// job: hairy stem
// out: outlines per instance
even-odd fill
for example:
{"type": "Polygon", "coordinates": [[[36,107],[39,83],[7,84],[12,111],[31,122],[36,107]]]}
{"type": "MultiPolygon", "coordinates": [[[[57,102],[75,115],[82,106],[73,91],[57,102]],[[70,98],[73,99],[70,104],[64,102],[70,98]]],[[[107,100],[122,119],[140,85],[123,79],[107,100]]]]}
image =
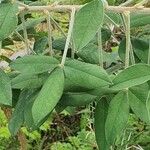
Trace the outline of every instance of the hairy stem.
{"type": "Polygon", "coordinates": [[[75,8],[73,8],[71,14],[71,19],[70,20],[68,33],[65,46],[63,55],[61,63],[61,66],[64,66],[67,54],[69,46],[71,39],[71,37],[73,29],[75,14],[75,8]]]}
{"type": "MultiPolygon", "coordinates": [[[[84,6],[82,5],[58,5],[54,6],[48,5],[50,6],[29,6],[28,8],[21,6],[23,7],[19,7],[19,10],[22,11],[27,10],[31,12],[43,11],[45,10],[59,12],[71,11],[73,7],[74,8],[77,10],[81,8],[82,7],[84,6]]],[[[106,4],[105,9],[107,11],[119,13],[122,13],[126,11],[134,12],[143,13],[148,13],[149,15],[150,11],[150,8],[132,7],[126,7],[122,6],[124,7],[118,6],[107,6],[106,4]]]]}
{"type": "Polygon", "coordinates": [[[30,54],[30,49],[28,41],[28,36],[26,26],[25,18],[24,17],[24,13],[21,13],[20,15],[23,27],[23,29],[24,41],[26,46],[26,50],[27,54],[30,54]]]}
{"type": "Polygon", "coordinates": [[[52,57],[53,53],[52,42],[52,33],[51,20],[50,12],[48,11],[44,11],[47,16],[47,21],[48,35],[48,41],[49,49],[49,53],[52,57]]]}
{"type": "Polygon", "coordinates": [[[99,60],[99,64],[103,69],[103,55],[102,42],[102,37],[101,28],[100,28],[97,35],[98,35],[98,48],[99,60]]]}
{"type": "Polygon", "coordinates": [[[126,47],[125,62],[125,68],[129,67],[130,57],[130,51],[131,47],[130,43],[131,45],[130,36],[130,12],[124,12],[123,15],[125,20],[125,24],[126,30],[125,29],[126,41],[126,47]]]}

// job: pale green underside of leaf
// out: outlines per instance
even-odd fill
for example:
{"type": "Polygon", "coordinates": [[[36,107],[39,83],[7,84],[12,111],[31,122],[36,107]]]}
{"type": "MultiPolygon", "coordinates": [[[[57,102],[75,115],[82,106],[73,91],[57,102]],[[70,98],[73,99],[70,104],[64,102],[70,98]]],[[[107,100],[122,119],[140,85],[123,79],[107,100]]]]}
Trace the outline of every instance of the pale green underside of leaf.
{"type": "Polygon", "coordinates": [[[11,86],[11,82],[9,78],[5,72],[0,69],[0,104],[4,105],[8,105],[11,106],[12,104],[12,95],[11,86]]]}
{"type": "Polygon", "coordinates": [[[22,89],[27,88],[25,89],[35,88],[39,88],[45,81],[49,74],[47,74],[49,73],[40,75],[24,74],[20,74],[16,77],[11,80],[11,82],[12,88],[17,89],[22,89]]]}
{"type": "Polygon", "coordinates": [[[84,106],[94,101],[96,97],[97,96],[91,95],[89,94],[84,92],[76,93],[72,93],[68,92],[70,93],[65,93],[62,97],[60,103],[62,104],[60,105],[71,106],[75,107],[80,106],[84,106]]]}
{"type": "Polygon", "coordinates": [[[101,25],[102,25],[103,21],[104,10],[102,1],[98,0],[93,0],[93,1],[87,4],[80,9],[77,13],[75,19],[74,27],[73,32],[73,37],[76,49],[76,50],[80,50],[81,49],[89,43],[90,41],[96,34],[101,25]]]}
{"type": "Polygon", "coordinates": [[[95,129],[95,133],[97,144],[100,150],[108,150],[109,148],[108,144],[107,144],[105,132],[105,124],[108,112],[108,104],[106,99],[104,98],[102,98],[98,103],[95,110],[95,117],[94,121],[95,129]]]}
{"type": "Polygon", "coordinates": [[[119,73],[114,79],[113,82],[113,86],[111,88],[115,90],[120,90],[131,87],[137,85],[139,85],[148,81],[149,79],[150,81],[150,66],[145,64],[138,64],[131,66],[128,68],[119,73]]]}
{"type": "Polygon", "coordinates": [[[135,14],[131,14],[131,27],[138,27],[150,24],[150,15],[148,14],[144,14],[140,13],[142,14],[138,13],[133,13],[135,14]]]}
{"type": "Polygon", "coordinates": [[[118,93],[111,101],[109,106],[107,120],[106,118],[105,130],[107,142],[108,143],[111,145],[113,145],[116,138],[122,134],[122,132],[125,128],[128,121],[129,113],[129,104],[127,96],[127,93],[122,91],[118,93]]]}
{"type": "MultiPolygon", "coordinates": [[[[25,23],[26,25],[26,29],[29,29],[34,27],[39,24],[45,20],[45,17],[40,17],[42,18],[32,19],[28,19],[25,23]]],[[[19,26],[18,24],[16,31],[18,31],[18,32],[22,30],[23,30],[23,25],[22,22],[19,26]]]]}
{"type": "Polygon", "coordinates": [[[32,74],[39,74],[47,71],[50,72],[57,66],[58,66],[59,62],[58,60],[49,56],[35,56],[29,55],[31,56],[26,56],[22,58],[20,58],[11,63],[10,66],[14,69],[21,72],[21,73],[32,74]]]}
{"type": "Polygon", "coordinates": [[[17,26],[18,20],[17,15],[18,9],[16,4],[8,3],[3,3],[5,4],[0,4],[0,41],[1,41],[6,38],[14,31],[17,26]]]}
{"type": "Polygon", "coordinates": [[[58,68],[52,72],[49,77],[46,81],[41,90],[39,93],[38,97],[35,100],[32,109],[33,120],[36,126],[37,125],[41,122],[41,121],[44,118],[52,111],[60,99],[62,95],[64,86],[64,74],[62,69],[58,68]]]}
{"type": "Polygon", "coordinates": [[[92,89],[97,87],[101,87],[112,84],[111,83],[111,81],[108,75],[105,70],[96,65],[94,65],[82,62],[75,60],[69,60],[71,61],[67,61],[64,69],[65,73],[66,79],[69,80],[71,85],[74,84],[74,86],[78,86],[83,87],[90,89],[92,89]]]}
{"type": "Polygon", "coordinates": [[[143,121],[149,124],[150,124],[150,107],[148,106],[147,105],[147,100],[149,100],[150,93],[148,92],[150,92],[149,87],[147,83],[144,83],[144,84],[133,87],[129,89],[128,93],[129,103],[131,108],[136,115],[138,117],[143,121]]]}
{"type": "Polygon", "coordinates": [[[16,106],[14,111],[9,122],[9,125],[8,125],[10,132],[12,135],[16,135],[19,130],[23,124],[24,120],[24,114],[23,116],[24,108],[25,104],[27,99],[28,99],[28,92],[24,90],[24,92],[23,90],[19,97],[19,99],[16,106]]]}
{"type": "MultiPolygon", "coordinates": [[[[133,37],[131,38],[132,48],[134,53],[136,57],[135,58],[136,62],[137,60],[136,56],[137,58],[138,56],[138,58],[141,62],[146,63],[148,62],[148,57],[149,45],[148,41],[138,38],[133,37]]],[[[124,61],[125,59],[126,43],[126,41],[127,40],[123,39],[120,44],[119,47],[119,48],[118,52],[121,59],[122,60],[124,61]]]]}

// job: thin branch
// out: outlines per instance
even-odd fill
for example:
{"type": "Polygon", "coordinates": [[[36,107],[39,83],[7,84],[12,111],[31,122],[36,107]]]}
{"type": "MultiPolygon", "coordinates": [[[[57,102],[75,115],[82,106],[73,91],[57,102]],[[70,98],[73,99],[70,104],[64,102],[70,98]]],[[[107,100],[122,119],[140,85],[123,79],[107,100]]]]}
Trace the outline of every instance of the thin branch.
{"type": "MultiPolygon", "coordinates": [[[[77,10],[81,8],[82,7],[84,6],[82,5],[58,5],[54,6],[48,5],[50,6],[29,6],[28,9],[24,7],[19,7],[20,12],[21,11],[24,11],[25,9],[31,12],[40,11],[49,10],[47,11],[60,12],[71,11],[74,7],[77,10]]],[[[113,6],[107,6],[105,7],[106,11],[114,12],[118,13],[122,13],[126,11],[134,12],[143,13],[150,13],[150,8],[138,7],[129,7],[113,6]]]]}
{"type": "Polygon", "coordinates": [[[22,24],[23,26],[23,31],[24,39],[26,47],[27,54],[30,54],[30,49],[28,41],[28,36],[26,26],[25,18],[24,17],[24,13],[21,13],[20,15],[22,24]]]}
{"type": "Polygon", "coordinates": [[[98,46],[99,60],[99,64],[103,69],[103,55],[102,42],[102,37],[101,28],[100,28],[97,35],[98,35],[98,46]]]}
{"type": "Polygon", "coordinates": [[[119,25],[106,14],[104,14],[107,19],[114,25],[118,28],[119,28],[119,25]]]}
{"type": "Polygon", "coordinates": [[[68,36],[66,34],[59,25],[55,20],[54,18],[50,16],[51,20],[61,32],[65,38],[66,37],[68,36]]]}
{"type": "Polygon", "coordinates": [[[125,68],[129,67],[129,66],[130,58],[129,60],[130,56],[130,51],[131,45],[130,47],[131,42],[130,37],[130,12],[124,12],[123,14],[125,21],[126,31],[125,29],[126,41],[126,47],[125,62],[125,68]]]}
{"type": "Polygon", "coordinates": [[[64,66],[67,54],[69,46],[71,39],[71,37],[73,29],[75,14],[76,11],[75,8],[73,8],[71,13],[71,17],[69,25],[68,36],[67,37],[65,46],[63,55],[62,59],[61,66],[64,66]]]}
{"type": "Polygon", "coordinates": [[[130,52],[131,64],[134,65],[135,63],[135,59],[133,49],[132,44],[130,39],[130,52]]]}
{"type": "Polygon", "coordinates": [[[48,42],[49,48],[49,52],[52,57],[53,53],[52,42],[52,33],[51,20],[50,12],[46,10],[47,11],[44,11],[47,16],[47,24],[48,28],[47,26],[48,30],[48,42]]]}
{"type": "Polygon", "coordinates": [[[147,3],[148,3],[149,0],[142,0],[142,1],[138,3],[135,5],[134,6],[134,7],[138,7],[142,6],[147,3]]]}

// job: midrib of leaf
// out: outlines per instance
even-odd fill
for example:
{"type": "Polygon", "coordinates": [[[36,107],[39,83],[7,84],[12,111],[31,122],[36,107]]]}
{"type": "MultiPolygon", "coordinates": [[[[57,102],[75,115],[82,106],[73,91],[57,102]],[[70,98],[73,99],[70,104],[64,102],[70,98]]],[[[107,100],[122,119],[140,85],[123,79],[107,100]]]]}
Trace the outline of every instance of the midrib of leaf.
{"type": "Polygon", "coordinates": [[[142,102],[143,106],[144,105],[146,104],[142,101],[130,90],[131,93],[141,102],[142,102]]]}
{"type": "MultiPolygon", "coordinates": [[[[112,88],[113,88],[119,85],[119,86],[125,83],[130,83],[132,81],[133,82],[137,80],[138,78],[139,80],[142,79],[144,77],[149,77],[150,79],[150,75],[145,75],[141,77],[137,77],[136,79],[134,78],[130,78],[130,80],[124,80],[121,82],[114,83],[116,84],[111,87],[112,88]]],[[[146,80],[141,83],[141,84],[145,82],[148,80],[144,79],[146,80]]]]}
{"type": "MultiPolygon", "coordinates": [[[[99,79],[103,80],[108,83],[112,83],[110,82],[105,79],[99,77],[92,74],[79,69],[73,68],[69,66],[66,66],[74,70],[76,70],[89,75],[99,79]]],[[[71,80],[71,82],[72,82],[72,81],[71,80]]]]}

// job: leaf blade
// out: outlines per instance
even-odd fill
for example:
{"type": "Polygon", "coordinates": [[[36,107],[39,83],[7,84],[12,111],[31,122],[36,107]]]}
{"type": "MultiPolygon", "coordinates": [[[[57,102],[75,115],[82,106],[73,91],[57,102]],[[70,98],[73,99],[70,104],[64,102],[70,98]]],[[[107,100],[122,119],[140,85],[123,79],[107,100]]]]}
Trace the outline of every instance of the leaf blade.
{"type": "Polygon", "coordinates": [[[91,39],[95,36],[100,26],[102,25],[104,13],[104,10],[102,1],[97,0],[93,0],[93,1],[87,4],[80,9],[77,13],[75,19],[74,27],[73,32],[73,37],[76,49],[76,50],[80,50],[81,49],[89,43],[91,39]]]}
{"type": "Polygon", "coordinates": [[[114,142],[117,136],[121,134],[122,131],[125,127],[127,123],[129,114],[129,105],[128,101],[127,94],[126,92],[121,91],[111,100],[108,111],[108,115],[106,121],[105,127],[106,137],[108,144],[112,145],[113,143],[114,145],[114,142]]]}
{"type": "Polygon", "coordinates": [[[33,118],[35,125],[36,125],[52,111],[58,102],[61,97],[63,92],[64,80],[64,74],[62,69],[58,68],[52,72],[40,91],[38,96],[35,100],[32,108],[32,112],[33,118]],[[41,112],[38,111],[41,110],[41,112]]]}

